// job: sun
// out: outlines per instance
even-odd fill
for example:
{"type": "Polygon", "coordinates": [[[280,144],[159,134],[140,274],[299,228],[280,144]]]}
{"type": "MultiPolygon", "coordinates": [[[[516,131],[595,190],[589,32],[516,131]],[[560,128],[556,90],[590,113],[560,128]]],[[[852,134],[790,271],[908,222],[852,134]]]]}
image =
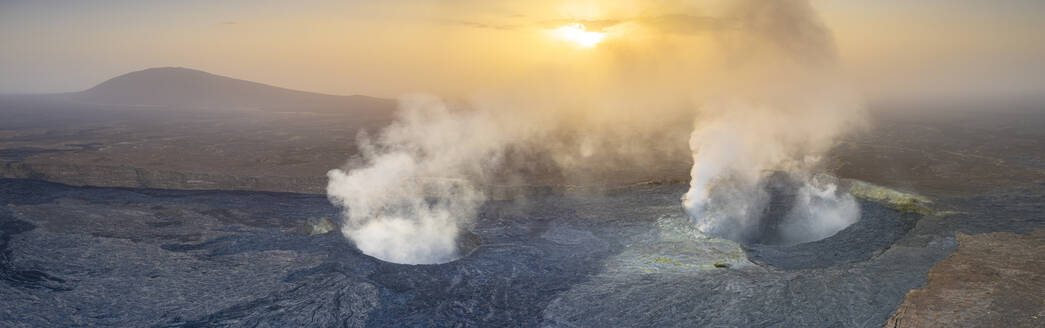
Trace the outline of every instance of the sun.
{"type": "Polygon", "coordinates": [[[586,48],[589,48],[595,46],[605,38],[605,33],[586,31],[585,26],[579,23],[572,23],[555,29],[554,32],[559,38],[574,43],[579,46],[586,48]]]}

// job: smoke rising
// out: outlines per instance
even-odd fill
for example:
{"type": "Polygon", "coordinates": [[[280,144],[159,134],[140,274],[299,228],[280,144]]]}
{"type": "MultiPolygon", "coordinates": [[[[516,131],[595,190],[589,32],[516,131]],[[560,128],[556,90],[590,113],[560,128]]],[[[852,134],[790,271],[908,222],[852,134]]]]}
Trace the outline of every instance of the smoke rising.
{"type": "Polygon", "coordinates": [[[484,112],[453,112],[439,99],[423,96],[413,96],[401,101],[401,109],[398,121],[385,129],[375,141],[364,135],[360,138],[361,157],[350,172],[338,169],[329,171],[328,196],[333,203],[345,209],[342,232],[365,253],[390,262],[416,264],[442,263],[455,259],[457,255],[456,241],[462,230],[468,228],[475,216],[475,210],[486,199],[473,183],[500,161],[504,143],[496,137],[501,135],[495,122],[483,116],[484,112]]]}
{"type": "Polygon", "coordinates": [[[708,8],[645,2],[630,3],[638,7],[647,6],[649,17],[610,19],[601,28],[608,36],[595,50],[558,59],[528,74],[474,90],[464,101],[450,103],[428,95],[402,98],[398,120],[375,137],[359,136],[361,154],[344,167],[329,172],[329,200],[344,209],[342,232],[363,252],[390,262],[418,264],[447,262],[458,257],[457,238],[474,224],[479,209],[489,196],[490,185],[608,184],[677,178],[689,170],[692,185],[683,198],[683,207],[701,230],[738,239],[760,229],[773,196],[766,189],[771,174],[783,172],[797,184],[790,210],[781,214],[780,232],[788,242],[802,242],[827,237],[859,219],[859,209],[852,197],[839,193],[834,183],[814,179],[818,156],[830,148],[837,137],[862,121],[859,100],[836,71],[831,37],[806,1],[734,1],[708,8]]]}
{"type": "Polygon", "coordinates": [[[733,51],[740,51],[735,69],[739,74],[732,82],[734,89],[718,93],[721,100],[708,103],[708,109],[697,121],[689,143],[693,156],[690,188],[683,198],[683,205],[701,230],[741,240],[761,228],[769,199],[765,189],[768,177],[775,172],[785,172],[802,183],[791,212],[779,223],[786,243],[800,243],[828,237],[858,220],[859,208],[851,196],[839,194],[833,183],[811,179],[809,173],[822,153],[828,150],[837,136],[860,121],[861,108],[856,98],[835,71],[835,53],[829,32],[822,26],[809,4],[803,1],[740,1],[730,10],[740,26],[729,40],[743,40],[733,51]]]}
{"type": "Polygon", "coordinates": [[[860,209],[852,195],[838,193],[836,184],[814,178],[803,185],[799,190],[793,207],[784,220],[785,224],[780,227],[781,240],[791,244],[803,243],[818,240],[832,235],[856,222],[860,216],[860,209]]]}

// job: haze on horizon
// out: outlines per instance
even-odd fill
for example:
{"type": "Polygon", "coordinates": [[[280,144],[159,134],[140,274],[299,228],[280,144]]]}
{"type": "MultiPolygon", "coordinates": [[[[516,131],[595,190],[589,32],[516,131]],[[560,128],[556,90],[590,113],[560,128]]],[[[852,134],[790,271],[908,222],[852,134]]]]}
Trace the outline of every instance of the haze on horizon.
{"type": "MultiPolygon", "coordinates": [[[[645,71],[672,70],[671,61],[643,62],[649,52],[670,52],[673,44],[697,45],[714,42],[704,30],[722,27],[714,23],[694,24],[693,16],[683,20],[678,15],[715,11],[723,0],[687,1],[536,1],[526,2],[461,0],[457,1],[358,1],[260,2],[150,1],[58,2],[6,1],[0,4],[0,41],[6,48],[0,55],[0,94],[80,91],[122,73],[158,66],[182,66],[283,87],[334,94],[359,94],[389,97],[420,91],[455,97],[524,80],[535,71],[569,72],[562,79],[579,84],[605,77],[603,67],[625,63],[645,71]],[[547,32],[571,23],[584,24],[588,31],[605,32],[607,37],[594,47],[580,47],[549,36],[547,32]]],[[[1028,96],[1045,91],[1045,24],[1040,18],[1045,2],[1029,0],[994,2],[959,0],[850,2],[838,0],[813,0],[813,4],[833,34],[841,63],[861,92],[871,99],[1028,96]]],[[[695,45],[676,56],[709,56],[706,65],[723,64],[695,45]]]]}

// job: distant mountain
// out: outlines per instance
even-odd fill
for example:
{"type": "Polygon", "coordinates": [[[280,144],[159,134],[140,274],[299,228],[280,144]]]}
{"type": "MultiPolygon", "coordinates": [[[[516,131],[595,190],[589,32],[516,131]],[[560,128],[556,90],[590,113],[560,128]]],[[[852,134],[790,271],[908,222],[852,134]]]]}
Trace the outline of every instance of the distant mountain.
{"type": "Polygon", "coordinates": [[[181,108],[214,109],[253,108],[272,111],[364,112],[391,112],[396,106],[393,100],[364,96],[339,96],[293,90],[213,74],[197,70],[177,67],[164,67],[147,69],[118,76],[82,92],[67,94],[69,99],[76,102],[105,105],[181,108]]]}

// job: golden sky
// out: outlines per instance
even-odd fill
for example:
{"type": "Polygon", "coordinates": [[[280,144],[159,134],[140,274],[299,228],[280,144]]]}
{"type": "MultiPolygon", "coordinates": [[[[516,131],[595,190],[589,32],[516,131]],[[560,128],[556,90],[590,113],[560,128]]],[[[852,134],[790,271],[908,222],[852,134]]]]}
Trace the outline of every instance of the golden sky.
{"type": "MultiPolygon", "coordinates": [[[[567,72],[579,83],[604,79],[623,70],[654,72],[723,64],[714,49],[724,43],[715,31],[730,28],[719,9],[726,0],[664,1],[503,1],[493,0],[419,1],[354,1],[7,1],[0,3],[0,93],[75,92],[122,73],[158,66],[183,66],[228,76],[297,89],[336,94],[363,94],[389,97],[416,92],[456,95],[514,82],[541,71],[567,72]],[[586,32],[604,33],[600,43],[587,46],[563,39],[556,29],[581,23],[586,32]]],[[[834,36],[841,65],[863,92],[875,98],[978,93],[1003,95],[1040,92],[1045,80],[1045,22],[1040,18],[1045,2],[1033,0],[981,1],[969,0],[879,1],[812,0],[812,4],[834,36]]]]}

